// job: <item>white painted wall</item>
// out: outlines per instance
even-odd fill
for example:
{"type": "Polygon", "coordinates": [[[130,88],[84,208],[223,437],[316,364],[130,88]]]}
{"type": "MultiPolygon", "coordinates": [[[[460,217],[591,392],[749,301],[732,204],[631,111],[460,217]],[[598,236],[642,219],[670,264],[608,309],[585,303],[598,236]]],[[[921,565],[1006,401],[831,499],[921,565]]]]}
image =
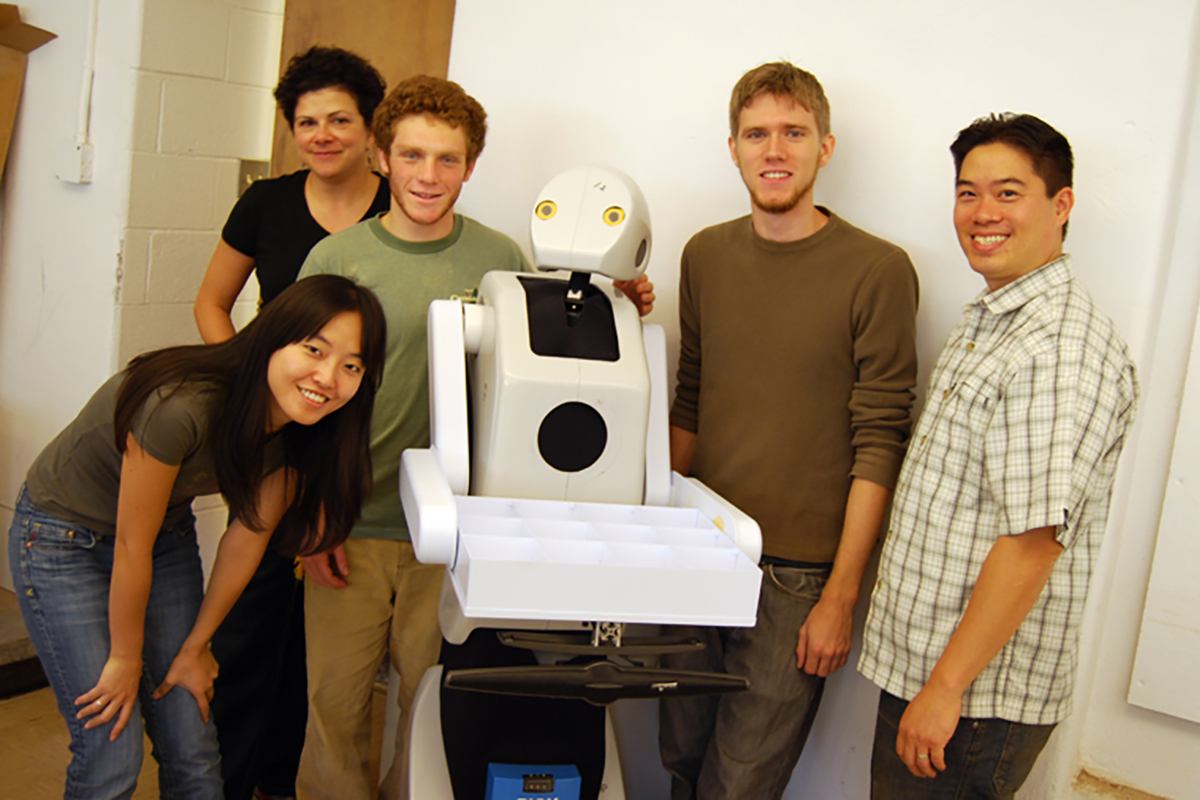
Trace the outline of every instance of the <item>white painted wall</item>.
{"type": "MultiPolygon", "coordinates": [[[[225,221],[237,197],[240,159],[269,161],[276,108],[271,92],[278,78],[284,0],[143,0],[145,11],[134,111],[130,194],[122,278],[119,293],[116,366],[123,366],[131,357],[149,349],[200,342],[191,306],[225,221]]],[[[218,495],[194,502],[203,563],[210,570],[218,539],[226,527],[227,511],[218,495]]],[[[234,309],[235,322],[242,323],[254,315],[259,286],[252,275],[234,309]]]]}
{"type": "Polygon", "coordinates": [[[129,185],[131,120],[141,15],[140,0],[103,0],[97,35],[91,138],[95,145],[95,178],[90,185],[69,185],[55,179],[55,142],[74,138],[81,85],[88,16],[88,0],[31,0],[21,5],[22,20],[58,34],[58,38],[30,54],[23,97],[3,182],[3,226],[0,230],[0,361],[8,378],[0,382],[0,577],[0,583],[12,589],[7,560],[7,535],[14,500],[28,467],[41,448],[70,420],[112,370],[114,299],[129,185]]]}
{"type": "MultiPolygon", "coordinates": [[[[1086,625],[1076,713],[1058,732],[1025,792],[1027,798],[1067,797],[1069,779],[1080,764],[1130,785],[1173,798],[1193,797],[1200,782],[1200,727],[1130,706],[1125,700],[1195,309],[1193,269],[1174,257],[1175,231],[1200,227],[1200,219],[1179,220],[1180,170],[1191,143],[1189,125],[1194,98],[1197,1],[1188,0],[1135,4],[1116,0],[1012,1],[1000,8],[937,0],[901,4],[878,0],[820,3],[768,0],[745,9],[713,0],[568,4],[542,0],[513,4],[458,0],[449,74],[484,104],[490,115],[490,139],[459,208],[527,244],[528,209],[541,185],[564,168],[591,162],[612,163],[640,181],[654,218],[655,246],[650,271],[660,290],[652,321],[664,324],[676,345],[678,256],[689,235],[707,225],[748,212],[747,198],[726,148],[728,91],[746,68],[783,57],[818,74],[832,102],[837,151],[818,182],[817,198],[852,222],[906,247],[921,276],[920,348],[923,381],[962,305],[982,288],[955,244],[951,224],[953,169],[946,147],[960,128],[991,110],[1027,111],[1044,117],[1067,135],[1075,148],[1077,203],[1067,244],[1081,279],[1124,332],[1142,369],[1144,408],[1120,472],[1111,523],[1086,625]]],[[[844,671],[832,679],[812,737],[786,797],[865,798],[875,693],[856,673],[844,671]]],[[[665,797],[666,778],[656,761],[653,705],[632,703],[621,716],[631,798],[665,797]]]]}
{"type": "MultiPolygon", "coordinates": [[[[237,196],[238,159],[269,160],[275,108],[271,90],[277,80],[284,0],[100,0],[91,138],[96,148],[95,180],[91,185],[67,185],[54,178],[54,144],[74,136],[87,24],[87,0],[36,0],[22,8],[24,21],[60,34],[58,39],[31,54],[24,98],[3,184],[4,213],[0,233],[0,359],[12,378],[0,386],[0,585],[11,588],[6,552],[13,499],[32,460],[76,413],[105,378],[141,351],[199,340],[190,307],[227,215],[237,196]]],[[[225,522],[225,509],[214,497],[196,502],[203,553],[208,565],[225,522]]],[[[252,278],[234,315],[242,321],[252,315],[258,286],[252,278]]]]}

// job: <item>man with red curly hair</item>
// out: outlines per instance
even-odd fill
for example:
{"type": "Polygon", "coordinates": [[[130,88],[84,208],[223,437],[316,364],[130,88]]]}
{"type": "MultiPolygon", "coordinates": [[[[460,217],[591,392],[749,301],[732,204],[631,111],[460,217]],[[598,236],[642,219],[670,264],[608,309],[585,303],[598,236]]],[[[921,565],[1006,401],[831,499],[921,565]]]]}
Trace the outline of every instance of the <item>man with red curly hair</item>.
{"type": "MultiPolygon", "coordinates": [[[[329,237],[314,247],[299,275],[331,273],[350,277],[377,292],[386,313],[388,333],[385,380],[376,396],[372,425],[373,493],[347,543],[332,552],[304,559],[307,576],[305,604],[310,713],[297,784],[298,798],[364,800],[377,796],[368,777],[371,693],[378,666],[386,655],[401,676],[395,758],[378,795],[388,798],[407,797],[408,730],[410,705],[422,675],[437,661],[441,640],[437,612],[443,566],[420,564],[415,557],[397,490],[399,462],[403,449],[429,447],[426,315],[432,299],[473,295],[486,271],[529,269],[523,254],[509,237],[453,210],[485,144],[487,114],[479,103],[453,81],[418,75],[398,84],[376,110],[372,125],[380,169],[389,181],[391,200],[388,212],[329,237]]],[[[645,315],[653,306],[653,285],[643,276],[636,281],[617,282],[645,315]]]]}
{"type": "Polygon", "coordinates": [[[453,81],[418,75],[396,85],[376,111],[372,125],[381,171],[389,180],[391,199],[388,212],[327,238],[312,250],[300,274],[334,273],[349,276],[377,292],[387,315],[386,381],[378,392],[372,422],[373,493],[348,541],[333,552],[305,559],[310,715],[297,783],[298,797],[363,800],[378,796],[369,779],[371,696],[378,665],[388,656],[401,677],[399,696],[400,713],[395,758],[379,796],[406,797],[409,711],[420,678],[437,661],[441,640],[436,613],[443,568],[416,561],[397,491],[399,460],[404,448],[429,446],[426,315],[431,300],[473,293],[485,272],[528,268],[519,247],[507,236],[453,211],[462,186],[470,178],[486,137],[486,113],[480,104],[453,81]]]}

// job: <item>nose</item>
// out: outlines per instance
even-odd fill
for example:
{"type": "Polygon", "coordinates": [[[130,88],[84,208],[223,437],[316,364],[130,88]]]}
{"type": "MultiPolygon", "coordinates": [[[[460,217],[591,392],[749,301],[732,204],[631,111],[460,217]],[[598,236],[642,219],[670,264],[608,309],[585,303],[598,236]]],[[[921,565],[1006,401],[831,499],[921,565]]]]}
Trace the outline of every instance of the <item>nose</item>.
{"type": "Polygon", "coordinates": [[[425,183],[436,183],[436,164],[434,158],[424,158],[421,162],[418,168],[418,179],[425,183]]]}
{"type": "Polygon", "coordinates": [[[772,158],[782,157],[783,153],[783,141],[781,135],[777,133],[773,133],[768,136],[766,153],[767,157],[772,158]]]}
{"type": "Polygon", "coordinates": [[[999,219],[1001,215],[1000,206],[997,200],[985,194],[975,206],[974,220],[979,221],[993,221],[999,219]]]}
{"type": "Polygon", "coordinates": [[[332,128],[324,121],[320,121],[317,126],[314,136],[314,139],[321,141],[329,141],[332,137],[332,128]]]}
{"type": "Polygon", "coordinates": [[[315,383],[322,387],[332,387],[335,381],[336,362],[332,359],[322,359],[318,365],[313,370],[312,377],[315,383]]]}

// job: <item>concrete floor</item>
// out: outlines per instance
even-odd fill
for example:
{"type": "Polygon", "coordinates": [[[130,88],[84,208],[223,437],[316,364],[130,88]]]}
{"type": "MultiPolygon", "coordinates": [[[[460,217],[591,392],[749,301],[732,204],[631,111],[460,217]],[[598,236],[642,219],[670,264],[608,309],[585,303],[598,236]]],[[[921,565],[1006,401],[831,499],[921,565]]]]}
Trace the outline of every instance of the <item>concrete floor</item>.
{"type": "MultiPolygon", "coordinates": [[[[70,758],[67,728],[58,712],[51,689],[47,688],[0,701],[0,796],[8,800],[54,800],[62,797],[66,768],[70,758]]],[[[147,740],[145,747],[147,756],[142,768],[134,800],[147,800],[158,797],[156,764],[149,755],[151,747],[147,740]]],[[[377,757],[381,741],[386,697],[384,692],[376,691],[373,703],[373,751],[376,755],[371,764],[373,777],[378,775],[379,762],[377,757]]]]}
{"type": "MultiPolygon", "coordinates": [[[[0,700],[0,798],[7,800],[54,800],[62,797],[67,765],[70,760],[68,730],[58,711],[51,688],[42,689],[0,700]]],[[[0,665],[36,655],[25,631],[13,593],[0,588],[0,665]]],[[[387,693],[377,688],[373,699],[372,776],[377,780],[387,693]]],[[[134,800],[147,800],[158,797],[157,764],[150,755],[151,747],[148,739],[145,744],[146,759],[141,771],[134,800]]]]}
{"type": "MultiPolygon", "coordinates": [[[[56,707],[53,694],[49,688],[39,690],[0,701],[0,777],[0,794],[11,800],[49,800],[62,797],[67,764],[70,760],[68,731],[56,707]]],[[[133,800],[147,800],[158,796],[156,766],[154,759],[146,758],[133,800]]],[[[147,741],[144,749],[149,753],[151,744],[147,741]]]]}

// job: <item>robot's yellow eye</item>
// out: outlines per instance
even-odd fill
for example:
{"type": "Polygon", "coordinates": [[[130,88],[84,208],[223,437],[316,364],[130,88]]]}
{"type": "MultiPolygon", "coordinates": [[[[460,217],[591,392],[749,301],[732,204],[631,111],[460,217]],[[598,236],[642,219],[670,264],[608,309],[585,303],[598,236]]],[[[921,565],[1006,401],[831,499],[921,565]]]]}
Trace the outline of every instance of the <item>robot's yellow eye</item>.
{"type": "Polygon", "coordinates": [[[557,208],[556,204],[550,200],[544,200],[537,205],[535,210],[536,216],[540,219],[547,220],[551,218],[556,214],[557,208]]]}
{"type": "Polygon", "coordinates": [[[619,225],[625,218],[625,212],[621,207],[613,206],[604,211],[603,218],[607,225],[614,226],[619,225]]]}

